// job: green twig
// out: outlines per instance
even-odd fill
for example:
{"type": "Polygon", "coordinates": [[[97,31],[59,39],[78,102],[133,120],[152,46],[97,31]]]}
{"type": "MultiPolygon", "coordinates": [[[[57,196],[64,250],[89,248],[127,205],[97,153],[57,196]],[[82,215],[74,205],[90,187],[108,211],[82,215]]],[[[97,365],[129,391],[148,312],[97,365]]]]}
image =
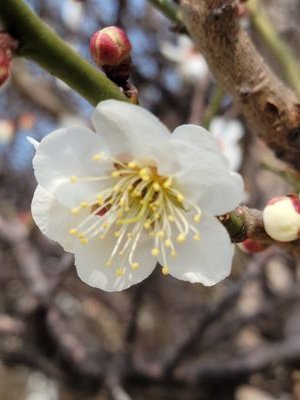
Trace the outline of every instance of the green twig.
{"type": "Polygon", "coordinates": [[[220,107],[222,100],[224,96],[224,92],[221,87],[217,84],[216,84],[209,104],[205,112],[203,119],[203,125],[207,130],[209,127],[210,123],[212,119],[217,113],[220,107]]]}
{"type": "Polygon", "coordinates": [[[295,59],[289,49],[281,39],[274,28],[263,9],[259,5],[257,0],[252,0],[248,2],[247,7],[250,13],[252,23],[254,27],[260,35],[268,47],[272,52],[277,61],[281,67],[289,84],[293,87],[299,97],[300,97],[300,67],[295,59]]]}
{"type": "Polygon", "coordinates": [[[126,100],[126,98],[114,84],[100,72],[77,54],[62,40],[36,15],[31,10],[22,0],[0,0],[0,19],[4,24],[6,30],[15,38],[19,41],[20,45],[16,54],[25,57],[34,61],[50,73],[63,81],[89,101],[92,105],[96,105],[103,100],[112,98],[120,100],[126,100]]]}
{"type": "Polygon", "coordinates": [[[169,19],[176,24],[182,27],[183,23],[181,16],[179,7],[171,0],[147,0],[151,3],[157,8],[169,19]]]}

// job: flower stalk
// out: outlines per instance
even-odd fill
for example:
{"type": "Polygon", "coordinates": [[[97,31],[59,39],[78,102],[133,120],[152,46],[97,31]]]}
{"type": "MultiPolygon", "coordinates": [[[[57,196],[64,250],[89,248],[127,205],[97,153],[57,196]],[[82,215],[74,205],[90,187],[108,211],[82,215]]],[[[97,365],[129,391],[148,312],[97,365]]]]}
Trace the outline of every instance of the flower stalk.
{"type": "Polygon", "coordinates": [[[103,100],[112,98],[125,101],[126,98],[113,83],[77,54],[62,40],[36,15],[31,10],[22,0],[8,0],[0,2],[0,19],[4,24],[5,28],[13,37],[19,41],[19,47],[15,55],[27,58],[36,62],[43,68],[53,75],[62,80],[81,95],[93,105],[97,104],[103,100]]]}

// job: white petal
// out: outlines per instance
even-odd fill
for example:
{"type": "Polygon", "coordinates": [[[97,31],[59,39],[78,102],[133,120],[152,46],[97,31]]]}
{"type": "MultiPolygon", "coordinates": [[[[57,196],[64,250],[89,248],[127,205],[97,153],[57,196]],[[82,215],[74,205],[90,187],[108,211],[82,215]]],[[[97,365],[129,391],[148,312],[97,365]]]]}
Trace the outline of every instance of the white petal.
{"type": "Polygon", "coordinates": [[[200,208],[213,215],[222,215],[229,212],[234,210],[244,199],[244,184],[241,175],[235,172],[231,172],[230,174],[225,177],[222,181],[220,181],[215,185],[209,187],[207,191],[203,194],[197,203],[200,207],[200,208]]]}
{"type": "Polygon", "coordinates": [[[148,160],[149,156],[149,147],[168,136],[170,132],[155,116],[146,110],[139,106],[115,100],[107,100],[99,103],[92,117],[92,121],[95,128],[105,140],[109,147],[111,152],[116,158],[121,157],[124,162],[134,158],[140,160],[148,160]]]}
{"type": "Polygon", "coordinates": [[[174,258],[170,258],[169,263],[170,274],[179,279],[196,283],[201,283],[207,286],[211,286],[219,282],[228,276],[231,269],[233,249],[228,233],[221,223],[215,218],[204,214],[199,227],[201,235],[201,240],[197,241],[190,239],[184,243],[177,246],[177,254],[174,258]]]}
{"type": "Polygon", "coordinates": [[[69,234],[69,230],[77,226],[80,221],[84,216],[82,212],[79,216],[71,214],[69,210],[58,202],[50,192],[48,192],[40,186],[38,186],[35,191],[32,203],[32,215],[35,222],[42,232],[51,239],[60,243],[66,251],[72,252],[73,250],[75,237],[69,234]]]}
{"type": "Polygon", "coordinates": [[[193,125],[183,125],[175,130],[171,141],[173,148],[169,150],[169,153],[176,154],[180,162],[180,167],[177,172],[173,173],[175,180],[178,184],[179,188],[188,199],[196,202],[204,210],[215,215],[219,215],[232,210],[237,206],[242,199],[243,189],[243,180],[237,173],[231,173],[227,159],[221,154],[217,144],[211,134],[204,129],[193,125]]]}
{"type": "Polygon", "coordinates": [[[132,269],[127,260],[123,260],[118,256],[114,259],[113,266],[107,266],[106,263],[110,256],[117,239],[111,234],[104,239],[95,238],[91,240],[85,245],[77,244],[75,250],[75,263],[79,277],[86,283],[92,287],[96,287],[109,292],[120,291],[128,288],[133,285],[138,283],[148,277],[154,269],[157,261],[151,255],[151,241],[147,238],[141,239],[141,243],[139,243],[134,256],[134,261],[140,264],[139,268],[135,270],[132,269]],[[116,268],[124,268],[126,273],[121,277],[116,277],[116,268]]]}
{"type": "Polygon", "coordinates": [[[107,150],[105,145],[101,137],[90,130],[83,127],[62,129],[53,132],[47,136],[40,142],[33,160],[33,164],[35,171],[35,175],[39,185],[43,186],[47,190],[54,194],[61,203],[69,207],[74,207],[82,201],[95,196],[104,185],[105,181],[100,181],[92,182],[88,181],[75,183],[70,183],[70,176],[76,176],[77,178],[90,177],[95,177],[109,174],[107,170],[111,170],[111,163],[102,161],[98,162],[93,161],[93,155],[107,150]]]}

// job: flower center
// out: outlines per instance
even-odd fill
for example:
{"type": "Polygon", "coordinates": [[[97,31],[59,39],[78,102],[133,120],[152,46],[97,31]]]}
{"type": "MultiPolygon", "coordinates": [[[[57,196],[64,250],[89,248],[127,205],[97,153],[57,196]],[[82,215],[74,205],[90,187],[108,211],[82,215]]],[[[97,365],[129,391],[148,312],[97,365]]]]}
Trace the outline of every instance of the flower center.
{"type": "MultiPolygon", "coordinates": [[[[94,199],[81,202],[79,206],[70,211],[74,214],[79,214],[84,208],[89,210],[88,216],[84,218],[78,226],[70,229],[69,233],[76,236],[82,244],[87,244],[90,239],[97,237],[101,240],[112,234],[116,239],[111,253],[105,264],[109,267],[116,267],[116,276],[123,276],[125,272],[124,265],[129,264],[133,271],[141,267],[135,258],[136,249],[144,234],[148,235],[153,241],[153,246],[151,252],[152,256],[156,257],[160,255],[163,261],[163,274],[169,274],[168,258],[176,256],[177,246],[188,239],[201,240],[199,231],[187,217],[187,212],[193,212],[193,223],[198,224],[201,218],[201,209],[189,202],[177,188],[172,176],[162,176],[158,174],[156,167],[145,165],[134,160],[126,163],[113,159],[114,170],[105,177],[96,177],[78,178],[72,175],[69,181],[75,184],[83,180],[105,180],[109,182],[108,187],[100,191],[94,199]]],[[[109,159],[103,153],[94,155],[93,160],[97,162],[109,159]]]]}

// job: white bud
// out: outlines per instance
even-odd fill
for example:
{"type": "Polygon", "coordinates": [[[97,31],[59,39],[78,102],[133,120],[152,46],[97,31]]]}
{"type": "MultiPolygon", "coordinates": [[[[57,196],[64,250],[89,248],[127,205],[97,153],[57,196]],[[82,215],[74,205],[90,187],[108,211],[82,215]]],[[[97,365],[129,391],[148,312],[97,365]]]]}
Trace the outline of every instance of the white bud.
{"type": "Polygon", "coordinates": [[[298,196],[294,195],[287,196],[275,197],[269,201],[263,212],[264,227],[269,236],[277,241],[286,242],[292,241],[300,238],[300,200],[298,196]]]}

